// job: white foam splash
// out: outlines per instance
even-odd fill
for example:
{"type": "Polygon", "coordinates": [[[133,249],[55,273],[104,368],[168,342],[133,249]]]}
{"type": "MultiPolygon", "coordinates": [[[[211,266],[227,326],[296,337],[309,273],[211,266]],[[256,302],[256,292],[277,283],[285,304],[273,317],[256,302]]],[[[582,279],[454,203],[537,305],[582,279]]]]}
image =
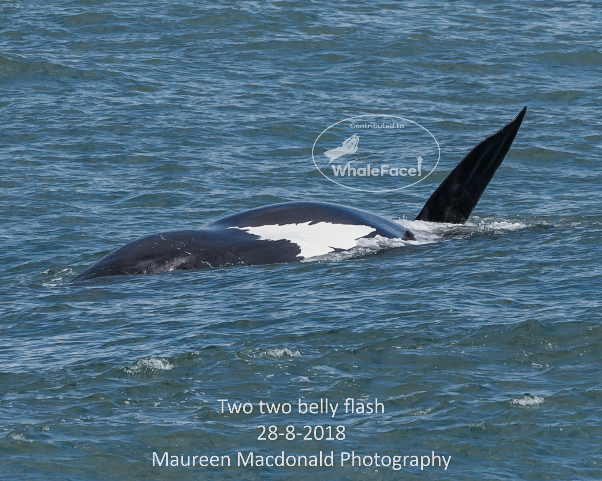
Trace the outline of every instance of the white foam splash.
{"type": "Polygon", "coordinates": [[[416,221],[404,219],[394,221],[414,234],[415,240],[390,239],[377,236],[371,239],[358,239],[358,247],[348,252],[338,254],[339,256],[352,257],[368,254],[384,249],[398,248],[407,245],[422,245],[435,243],[458,238],[465,238],[475,234],[507,232],[522,229],[527,227],[526,223],[501,220],[480,220],[475,223],[457,224],[416,221]]]}
{"type": "Polygon", "coordinates": [[[528,227],[524,222],[514,222],[503,220],[480,220],[476,222],[469,221],[465,224],[459,224],[441,223],[418,221],[412,221],[404,219],[396,220],[396,222],[412,232],[419,243],[427,243],[439,240],[442,236],[452,234],[460,236],[467,236],[475,233],[479,233],[513,231],[528,227]]]}
{"type": "Polygon", "coordinates": [[[41,273],[46,275],[50,274],[51,275],[55,275],[55,277],[51,278],[50,282],[44,282],[41,284],[45,287],[56,287],[61,285],[61,281],[66,277],[75,275],[75,272],[70,268],[66,268],[61,270],[57,275],[51,270],[53,269],[48,269],[41,273]]]}
{"type": "Polygon", "coordinates": [[[521,229],[527,227],[527,225],[521,222],[498,221],[500,222],[492,222],[489,224],[483,223],[485,229],[497,231],[512,231],[521,229]]]}
{"type": "Polygon", "coordinates": [[[173,369],[175,367],[170,362],[165,359],[159,358],[155,358],[151,357],[141,359],[131,366],[129,366],[124,369],[126,373],[133,374],[173,369]]]}
{"type": "Polygon", "coordinates": [[[378,235],[372,238],[363,238],[357,239],[357,246],[343,252],[333,253],[317,256],[303,260],[302,262],[313,262],[338,261],[368,255],[382,250],[400,247],[410,244],[416,244],[416,241],[407,241],[397,238],[385,238],[378,235]]]}
{"type": "Polygon", "coordinates": [[[301,355],[298,350],[293,351],[287,348],[278,349],[280,348],[276,348],[274,349],[269,349],[265,351],[264,355],[270,357],[281,358],[286,356],[293,357],[300,357],[301,355]]]}
{"type": "Polygon", "coordinates": [[[527,394],[522,398],[512,400],[511,403],[523,407],[531,406],[535,406],[543,403],[545,400],[544,398],[536,395],[531,395],[527,394]]]}

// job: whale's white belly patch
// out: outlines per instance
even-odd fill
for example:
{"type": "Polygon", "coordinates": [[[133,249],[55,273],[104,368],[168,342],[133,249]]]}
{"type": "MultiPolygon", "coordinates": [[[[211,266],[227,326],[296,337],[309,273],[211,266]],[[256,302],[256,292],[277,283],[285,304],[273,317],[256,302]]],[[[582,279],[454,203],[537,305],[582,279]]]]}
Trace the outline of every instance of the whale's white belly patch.
{"type": "Polygon", "coordinates": [[[376,231],[373,227],[362,225],[336,224],[320,222],[311,225],[309,221],[305,223],[280,225],[268,225],[252,227],[229,227],[246,231],[251,234],[259,236],[261,240],[287,240],[298,245],[301,250],[300,256],[306,259],[312,257],[323,255],[333,252],[337,249],[348,250],[357,246],[356,240],[376,231]]]}

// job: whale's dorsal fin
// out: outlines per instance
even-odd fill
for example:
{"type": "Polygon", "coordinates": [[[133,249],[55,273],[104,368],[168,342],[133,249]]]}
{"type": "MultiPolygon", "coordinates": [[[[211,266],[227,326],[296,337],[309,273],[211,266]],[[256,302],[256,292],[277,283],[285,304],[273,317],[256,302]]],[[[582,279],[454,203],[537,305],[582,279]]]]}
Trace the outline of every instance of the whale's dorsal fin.
{"type": "Polygon", "coordinates": [[[527,107],[524,107],[512,121],[499,131],[484,140],[471,150],[461,162],[457,165],[429,198],[415,220],[461,224],[466,222],[511,146],[522,123],[527,107]]]}

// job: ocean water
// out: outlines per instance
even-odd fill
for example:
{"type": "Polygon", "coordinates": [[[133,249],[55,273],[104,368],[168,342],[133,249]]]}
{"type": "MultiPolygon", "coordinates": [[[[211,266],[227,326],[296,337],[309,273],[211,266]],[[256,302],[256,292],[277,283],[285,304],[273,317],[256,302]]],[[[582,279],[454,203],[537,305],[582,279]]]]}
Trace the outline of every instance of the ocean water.
{"type": "Polygon", "coordinates": [[[353,479],[571,480],[602,479],[601,281],[602,13],[600,3],[571,1],[473,2],[261,2],[142,2],[60,1],[0,2],[0,431],[0,479],[141,479],[353,479]],[[225,215],[273,203],[299,200],[326,201],[365,209],[405,224],[418,235],[415,243],[369,241],[354,252],[298,264],[227,268],[99,279],[72,285],[68,282],[95,260],[138,237],[167,230],[196,228],[225,215]],[[349,190],[325,180],[310,159],[313,142],[326,127],[346,117],[368,114],[396,115],[412,119],[431,131],[441,146],[441,161],[432,176],[407,190],[377,194],[349,190]],[[516,141],[466,226],[436,225],[412,221],[433,190],[474,145],[509,122],[525,104],[529,109],[516,141]],[[331,466],[237,466],[238,452],[255,456],[325,456],[334,453],[331,466]],[[166,452],[185,465],[187,456],[230,456],[232,466],[152,466],[166,452]],[[299,404],[325,400],[338,405],[338,413],[299,414],[299,404]],[[355,403],[383,403],[379,413],[344,413],[344,402],[351,397],[355,403]],[[252,413],[221,411],[222,399],[251,406],[252,413]],[[260,413],[259,401],[271,403],[291,413],[260,413]],[[423,466],[434,454],[449,459],[449,466],[423,466]],[[394,470],[393,456],[407,456],[406,465],[394,470]],[[341,454],[354,452],[358,460],[341,464],[341,454]],[[277,440],[267,439],[270,426],[277,426],[277,440]],[[318,438],[329,425],[334,439],[318,438]],[[294,440],[286,439],[286,426],[295,428],[294,440]]]}

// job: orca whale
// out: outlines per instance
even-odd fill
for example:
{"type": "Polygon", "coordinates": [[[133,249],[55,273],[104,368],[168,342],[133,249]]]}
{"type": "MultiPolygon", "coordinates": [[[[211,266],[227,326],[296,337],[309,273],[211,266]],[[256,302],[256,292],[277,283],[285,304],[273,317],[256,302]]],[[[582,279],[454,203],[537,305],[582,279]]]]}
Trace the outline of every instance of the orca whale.
{"type": "MultiPolygon", "coordinates": [[[[165,232],[138,239],[110,253],[82,272],[72,282],[107,276],[157,273],[177,270],[210,268],[233,265],[251,265],[298,262],[312,257],[349,250],[357,246],[357,239],[379,237],[413,240],[414,236],[409,230],[392,221],[366,211],[334,204],[311,202],[292,202],[261,207],[223,218],[209,224],[200,229],[165,232]]],[[[450,173],[430,197],[416,218],[421,221],[460,224],[465,223],[512,145],[526,112],[526,106],[510,123],[474,147],[450,173]]]]}

